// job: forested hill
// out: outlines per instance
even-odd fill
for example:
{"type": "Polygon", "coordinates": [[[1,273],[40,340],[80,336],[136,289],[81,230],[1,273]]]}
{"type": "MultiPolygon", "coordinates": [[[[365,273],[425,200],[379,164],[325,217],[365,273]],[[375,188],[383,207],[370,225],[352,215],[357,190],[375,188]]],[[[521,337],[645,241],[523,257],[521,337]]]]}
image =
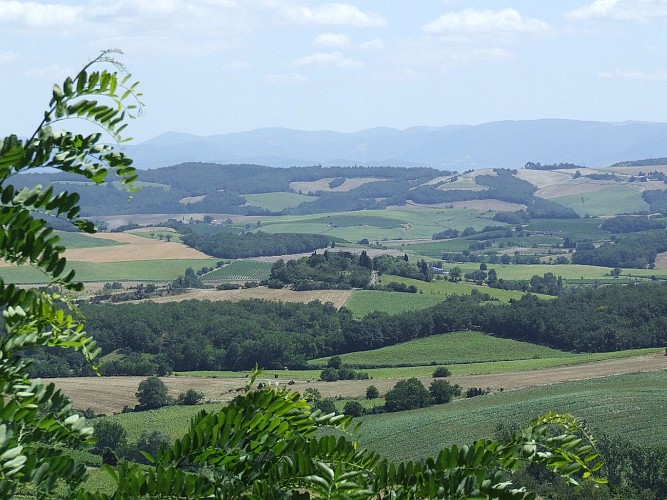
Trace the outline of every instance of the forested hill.
{"type": "Polygon", "coordinates": [[[56,192],[72,190],[71,182],[76,182],[76,191],[81,195],[82,215],[91,217],[97,215],[163,213],[172,214],[205,213],[256,215],[267,215],[269,211],[248,202],[244,195],[263,193],[282,193],[299,194],[295,185],[316,182],[315,186],[302,194],[313,191],[324,194],[323,200],[316,199],[305,213],[373,208],[380,209],[386,205],[377,199],[402,196],[412,188],[437,177],[451,173],[429,168],[373,167],[337,167],[325,168],[318,166],[285,169],[246,164],[224,165],[204,163],[186,163],[154,170],[141,171],[137,185],[142,189],[133,195],[129,204],[127,194],[113,179],[102,187],[86,183],[69,174],[33,174],[16,176],[15,187],[51,184],[56,192]],[[353,187],[331,191],[347,182],[353,187]]]}
{"type": "MultiPolygon", "coordinates": [[[[137,185],[142,189],[133,195],[129,204],[127,194],[112,179],[101,188],[77,180],[76,189],[81,195],[82,214],[86,217],[122,214],[182,214],[197,213],[253,215],[306,214],[362,210],[381,210],[391,206],[400,206],[410,204],[448,204],[460,201],[494,200],[523,205],[532,218],[578,218],[577,212],[554,201],[536,196],[537,186],[520,178],[517,170],[495,169],[470,177],[470,172],[463,175],[429,168],[373,167],[315,167],[279,169],[256,165],[225,165],[190,163],[141,172],[137,185]],[[257,196],[262,194],[289,202],[270,211],[257,196]]],[[[74,178],[67,174],[32,174],[17,176],[16,187],[21,187],[39,184],[51,184],[56,192],[71,190],[74,178]]]]}

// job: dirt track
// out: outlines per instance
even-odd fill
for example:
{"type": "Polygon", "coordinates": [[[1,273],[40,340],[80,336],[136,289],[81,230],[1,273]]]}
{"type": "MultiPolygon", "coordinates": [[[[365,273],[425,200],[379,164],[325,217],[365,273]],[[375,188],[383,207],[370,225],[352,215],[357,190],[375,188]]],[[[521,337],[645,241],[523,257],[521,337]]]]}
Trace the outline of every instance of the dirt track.
{"type": "MultiPolygon", "coordinates": [[[[522,372],[514,372],[498,374],[449,377],[450,382],[459,384],[463,388],[476,387],[509,390],[560,383],[577,380],[597,378],[612,375],[667,370],[667,358],[662,351],[654,354],[571,366],[522,372]]],[[[52,379],[72,400],[76,408],[85,409],[89,407],[99,413],[112,413],[121,411],[124,405],[132,407],[137,403],[134,394],[139,384],[145,377],[91,377],[87,378],[68,378],[52,379]]],[[[227,401],[237,394],[236,389],[244,387],[247,379],[204,378],[196,377],[164,377],[163,380],[169,389],[171,395],[175,396],[189,388],[193,388],[204,393],[207,399],[214,401],[227,401]]],[[[315,387],[326,397],[338,396],[357,397],[365,395],[366,388],[373,383],[383,394],[396,383],[396,379],[375,379],[371,380],[331,382],[307,381],[298,381],[289,387],[303,392],[307,387],[315,387]]],[[[287,385],[288,379],[267,379],[262,381],[274,384],[287,385]]],[[[424,383],[430,383],[431,378],[423,378],[424,383]]]]}

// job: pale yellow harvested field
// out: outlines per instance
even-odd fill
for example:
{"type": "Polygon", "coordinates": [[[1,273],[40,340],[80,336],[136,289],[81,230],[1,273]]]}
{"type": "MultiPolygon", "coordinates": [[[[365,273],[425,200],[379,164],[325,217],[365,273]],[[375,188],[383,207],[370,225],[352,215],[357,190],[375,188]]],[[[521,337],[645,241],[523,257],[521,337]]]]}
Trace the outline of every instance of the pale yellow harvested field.
{"type": "Polygon", "coordinates": [[[606,172],[615,173],[621,173],[631,175],[637,175],[641,172],[642,173],[647,173],[656,171],[667,175],[667,165],[662,166],[654,166],[632,167],[616,167],[605,169],[606,172]]]}
{"type": "Polygon", "coordinates": [[[453,177],[455,177],[450,175],[451,176],[443,176],[437,177],[426,182],[422,185],[432,185],[447,181],[453,177]]]}
{"type": "Polygon", "coordinates": [[[199,300],[222,301],[237,302],[242,300],[255,299],[289,302],[307,303],[317,301],[324,303],[330,302],[337,308],[344,307],[351,294],[351,290],[328,290],[296,291],[285,289],[270,289],[266,287],[258,287],[249,289],[227,290],[210,290],[206,289],[192,290],[180,295],[159,297],[150,301],[159,303],[176,302],[195,299],[199,300]]]}
{"type": "Polygon", "coordinates": [[[309,192],[325,191],[330,192],[335,192],[348,191],[367,183],[384,181],[387,179],[379,178],[367,177],[369,178],[351,178],[347,179],[339,186],[333,188],[329,187],[329,183],[335,178],[326,178],[315,181],[293,182],[289,185],[291,190],[305,194],[309,192]]]}
{"type": "Polygon", "coordinates": [[[96,262],[116,262],[146,260],[191,259],[210,259],[210,256],[179,243],[162,241],[158,239],[153,239],[127,233],[98,233],[90,236],[97,238],[111,240],[123,243],[122,245],[104,247],[69,249],[64,254],[67,259],[71,261],[96,262]]]}
{"type": "Polygon", "coordinates": [[[197,203],[203,201],[206,196],[204,195],[200,195],[202,196],[195,196],[182,198],[179,202],[180,203],[185,205],[197,203]]]}
{"type": "Polygon", "coordinates": [[[492,199],[486,200],[474,200],[454,202],[450,204],[455,208],[464,208],[482,211],[488,211],[511,212],[527,209],[526,205],[513,203],[492,199]]]}
{"type": "MultiPolygon", "coordinates": [[[[552,185],[539,189],[535,193],[536,196],[549,199],[567,195],[577,195],[590,193],[606,189],[612,186],[612,184],[605,183],[582,182],[578,183],[571,182],[568,184],[564,184],[552,185]]],[[[618,185],[616,182],[613,185],[618,185]]]]}
{"type": "MultiPolygon", "coordinates": [[[[661,371],[667,369],[667,359],[662,352],[652,354],[571,366],[521,372],[483,375],[455,376],[447,378],[451,383],[458,384],[465,389],[471,387],[489,388],[494,391],[518,389],[621,374],[661,371]]],[[[137,403],[134,395],[140,382],[146,377],[84,377],[75,378],[44,379],[45,382],[53,382],[71,398],[75,408],[84,409],[91,407],[96,413],[119,413],[125,405],[132,407],[137,403]]],[[[212,401],[228,401],[237,394],[236,390],[245,386],[246,379],[205,378],[197,377],[162,377],[172,397],[190,388],[204,393],[206,398],[212,401]]],[[[317,388],[324,397],[361,397],[365,395],[367,387],[371,384],[369,380],[326,382],[314,381],[297,381],[288,387],[301,392],[310,387],[317,388]]],[[[397,379],[382,379],[374,378],[371,383],[383,394],[394,386],[397,379]]],[[[258,382],[287,386],[288,379],[258,379],[258,382]]],[[[432,379],[423,377],[422,381],[428,385],[432,379]]]]}
{"type": "Polygon", "coordinates": [[[575,171],[570,174],[559,171],[542,171],[538,170],[518,169],[517,177],[530,183],[537,187],[538,189],[543,188],[548,186],[564,184],[571,181],[575,171]]]}

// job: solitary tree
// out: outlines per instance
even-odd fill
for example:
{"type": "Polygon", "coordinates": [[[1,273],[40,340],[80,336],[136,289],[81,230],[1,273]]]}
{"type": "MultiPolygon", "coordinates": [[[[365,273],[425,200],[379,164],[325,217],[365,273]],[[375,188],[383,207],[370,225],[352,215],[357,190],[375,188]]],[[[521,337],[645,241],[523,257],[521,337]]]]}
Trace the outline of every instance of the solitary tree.
{"type": "Polygon", "coordinates": [[[140,382],[136,395],[138,402],[137,409],[142,411],[145,410],[156,409],[170,404],[170,399],[166,385],[157,376],[152,376],[140,382]]]}
{"type": "Polygon", "coordinates": [[[433,405],[433,400],[431,394],[417,378],[413,378],[397,382],[394,387],[385,394],[385,406],[386,410],[392,412],[421,408],[433,405]]]}

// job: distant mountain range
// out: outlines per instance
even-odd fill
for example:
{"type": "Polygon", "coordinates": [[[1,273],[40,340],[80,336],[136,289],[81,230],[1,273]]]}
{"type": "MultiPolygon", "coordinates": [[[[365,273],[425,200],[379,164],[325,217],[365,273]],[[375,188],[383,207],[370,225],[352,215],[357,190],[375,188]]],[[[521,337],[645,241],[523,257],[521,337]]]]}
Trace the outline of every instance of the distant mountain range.
{"type": "Polygon", "coordinates": [[[246,132],[209,136],[201,136],[169,132],[137,145],[126,147],[138,168],[157,168],[186,162],[247,163],[278,167],[319,165],[332,166],[362,165],[367,166],[424,166],[462,171],[480,168],[519,168],[529,161],[545,164],[566,162],[587,166],[605,166],[621,161],[667,156],[667,123],[631,122],[614,123],[551,119],[524,121],[502,121],[472,126],[418,127],[401,130],[389,128],[375,128],[353,133],[343,133],[328,131],[303,131],[280,128],[265,128],[246,132]]]}

